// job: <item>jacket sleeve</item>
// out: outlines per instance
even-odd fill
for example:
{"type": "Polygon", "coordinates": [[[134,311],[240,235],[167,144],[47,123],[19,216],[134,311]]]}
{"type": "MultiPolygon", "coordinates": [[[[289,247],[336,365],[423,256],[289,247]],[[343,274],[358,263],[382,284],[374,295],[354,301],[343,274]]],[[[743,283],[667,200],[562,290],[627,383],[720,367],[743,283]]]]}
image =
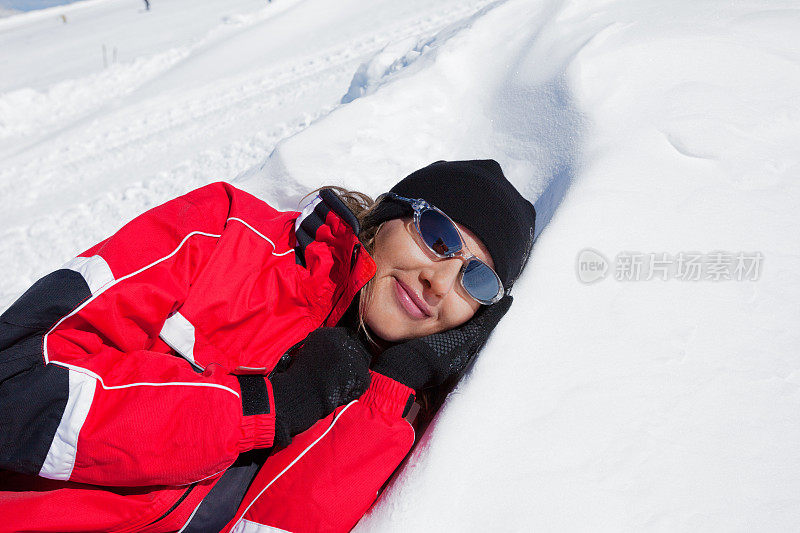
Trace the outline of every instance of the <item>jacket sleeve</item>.
{"type": "Polygon", "coordinates": [[[339,408],[293,440],[289,445],[270,456],[255,479],[236,516],[223,531],[254,533],[282,530],[298,533],[310,531],[349,531],[365,513],[376,499],[381,488],[411,449],[415,437],[413,428],[402,416],[414,397],[414,390],[371,370],[371,386],[361,398],[339,408]]]}
{"type": "Polygon", "coordinates": [[[56,479],[103,485],[131,486],[188,484],[217,474],[233,462],[241,451],[272,446],[274,431],[274,406],[270,383],[264,376],[236,377],[211,364],[202,372],[170,351],[158,338],[166,322],[181,320],[176,311],[187,296],[192,280],[213,255],[217,241],[224,232],[232,200],[241,192],[226,184],[212,184],[146,212],[59,270],[42,278],[0,317],[0,468],[56,479]]]}

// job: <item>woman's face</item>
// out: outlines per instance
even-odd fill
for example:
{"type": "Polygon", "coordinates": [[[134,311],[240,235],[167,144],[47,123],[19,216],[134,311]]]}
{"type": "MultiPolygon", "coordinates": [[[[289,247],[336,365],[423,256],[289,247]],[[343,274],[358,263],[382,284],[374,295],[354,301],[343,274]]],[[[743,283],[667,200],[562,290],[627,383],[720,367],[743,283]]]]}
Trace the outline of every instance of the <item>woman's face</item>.
{"type": "MultiPolygon", "coordinates": [[[[421,241],[411,217],[386,221],[375,236],[373,257],[378,268],[372,283],[371,295],[365,303],[363,319],[374,334],[387,341],[394,342],[416,338],[454,328],[468,321],[481,305],[468,295],[459,281],[459,274],[464,262],[461,258],[437,259],[421,241]]],[[[461,225],[456,224],[470,252],[493,268],[494,264],[485,246],[474,234],[461,225]]]]}

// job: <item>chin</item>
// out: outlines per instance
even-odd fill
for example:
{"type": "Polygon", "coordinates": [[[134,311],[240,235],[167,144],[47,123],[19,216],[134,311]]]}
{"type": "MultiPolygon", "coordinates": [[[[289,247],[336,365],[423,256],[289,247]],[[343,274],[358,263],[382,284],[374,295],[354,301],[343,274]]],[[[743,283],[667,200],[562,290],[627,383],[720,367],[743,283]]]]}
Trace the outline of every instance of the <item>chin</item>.
{"type": "Polygon", "coordinates": [[[400,328],[393,325],[391,320],[380,320],[382,319],[370,320],[365,317],[365,323],[369,328],[372,334],[387,342],[399,342],[414,337],[409,335],[400,328]]]}

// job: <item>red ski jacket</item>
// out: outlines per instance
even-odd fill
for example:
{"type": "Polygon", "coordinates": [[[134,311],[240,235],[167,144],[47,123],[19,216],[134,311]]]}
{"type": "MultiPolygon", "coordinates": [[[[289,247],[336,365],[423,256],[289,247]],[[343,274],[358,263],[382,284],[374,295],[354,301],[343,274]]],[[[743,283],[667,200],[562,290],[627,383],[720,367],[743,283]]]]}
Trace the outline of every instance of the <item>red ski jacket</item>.
{"type": "Polygon", "coordinates": [[[285,354],[318,327],[335,325],[363,285],[375,274],[375,264],[357,240],[355,218],[331,191],[324,191],[302,212],[278,212],[260,200],[225,183],[214,183],[152,209],[34,285],[0,317],[0,531],[206,531],[221,515],[213,503],[239,491],[241,501],[215,530],[243,532],[272,531],[347,531],[359,520],[413,444],[415,431],[402,416],[415,391],[373,371],[369,388],[362,397],[338,409],[265,459],[254,461],[251,456],[273,445],[275,414],[269,374],[285,354]],[[295,231],[301,225],[314,239],[299,243],[295,231]]]}

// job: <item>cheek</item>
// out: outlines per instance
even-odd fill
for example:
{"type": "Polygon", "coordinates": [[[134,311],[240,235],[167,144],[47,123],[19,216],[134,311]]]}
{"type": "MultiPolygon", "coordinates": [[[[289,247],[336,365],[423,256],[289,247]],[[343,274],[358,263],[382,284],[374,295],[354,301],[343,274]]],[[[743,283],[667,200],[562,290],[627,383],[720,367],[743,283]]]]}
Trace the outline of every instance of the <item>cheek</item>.
{"type": "Polygon", "coordinates": [[[363,318],[365,323],[374,334],[387,341],[395,342],[411,338],[415,336],[412,324],[402,316],[392,300],[390,278],[383,277],[374,279],[362,303],[364,305],[363,318]]]}
{"type": "Polygon", "coordinates": [[[437,327],[442,331],[460,326],[472,318],[481,305],[476,302],[466,300],[454,291],[443,301],[437,327]]]}
{"type": "Polygon", "coordinates": [[[429,260],[405,226],[411,222],[404,219],[395,219],[385,223],[376,236],[373,256],[378,268],[378,275],[385,274],[394,270],[408,270],[418,268],[429,260]]]}

